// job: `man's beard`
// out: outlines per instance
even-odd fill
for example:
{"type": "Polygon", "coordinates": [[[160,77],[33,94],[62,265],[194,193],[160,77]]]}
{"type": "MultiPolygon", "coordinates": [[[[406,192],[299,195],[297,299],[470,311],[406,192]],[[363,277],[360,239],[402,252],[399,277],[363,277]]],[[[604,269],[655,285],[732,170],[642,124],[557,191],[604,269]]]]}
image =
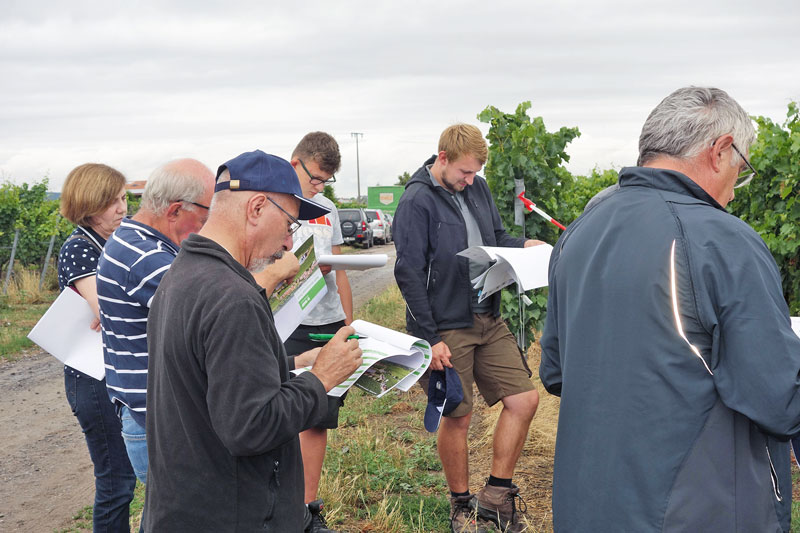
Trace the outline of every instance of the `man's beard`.
{"type": "Polygon", "coordinates": [[[247,268],[250,273],[255,274],[259,273],[266,269],[270,265],[276,261],[282,258],[285,251],[281,250],[266,258],[261,258],[253,260],[247,268]]]}

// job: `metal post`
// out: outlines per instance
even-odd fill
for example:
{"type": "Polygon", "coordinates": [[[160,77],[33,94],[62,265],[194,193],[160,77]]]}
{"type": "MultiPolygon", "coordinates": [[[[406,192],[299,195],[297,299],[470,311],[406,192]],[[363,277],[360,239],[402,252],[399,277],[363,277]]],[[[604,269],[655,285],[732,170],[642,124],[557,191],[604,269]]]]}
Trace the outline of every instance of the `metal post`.
{"type": "Polygon", "coordinates": [[[352,132],[351,136],[355,138],[356,142],[357,158],[357,195],[356,202],[359,203],[361,198],[360,189],[360,172],[359,153],[358,142],[359,136],[363,137],[363,133],[356,132],[352,132]]]}
{"type": "MultiPolygon", "coordinates": [[[[525,215],[522,202],[518,197],[525,189],[524,180],[514,178],[515,185],[514,194],[514,219],[515,224],[521,226],[522,230],[522,237],[525,238],[525,215]]],[[[526,342],[524,304],[522,296],[524,294],[518,291],[519,323],[519,328],[517,336],[517,341],[520,348],[524,353],[526,342]]]]}
{"type": "Polygon", "coordinates": [[[3,295],[7,294],[7,290],[13,268],[14,259],[17,246],[18,242],[19,233],[19,229],[16,229],[10,257],[7,269],[6,277],[4,282],[3,295]]]}
{"type": "Polygon", "coordinates": [[[52,235],[49,244],[44,263],[40,279],[39,287],[40,292],[42,289],[51,256],[54,245],[55,240],[57,235],[52,235]]]}

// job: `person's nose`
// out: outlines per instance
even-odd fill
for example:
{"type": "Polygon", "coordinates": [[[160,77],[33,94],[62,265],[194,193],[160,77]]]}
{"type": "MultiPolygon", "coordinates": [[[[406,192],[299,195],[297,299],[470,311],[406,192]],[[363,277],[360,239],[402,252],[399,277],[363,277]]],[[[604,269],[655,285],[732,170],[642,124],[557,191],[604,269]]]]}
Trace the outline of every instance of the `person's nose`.
{"type": "Polygon", "coordinates": [[[283,248],[286,252],[287,251],[291,250],[293,246],[293,238],[291,233],[289,234],[288,234],[284,240],[283,244],[283,248]]]}

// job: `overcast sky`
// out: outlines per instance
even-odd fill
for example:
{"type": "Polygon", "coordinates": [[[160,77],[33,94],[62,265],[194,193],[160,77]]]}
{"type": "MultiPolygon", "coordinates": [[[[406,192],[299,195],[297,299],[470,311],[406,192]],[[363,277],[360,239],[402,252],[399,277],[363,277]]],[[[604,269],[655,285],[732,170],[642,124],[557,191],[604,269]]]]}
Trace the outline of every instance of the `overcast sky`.
{"type": "Polygon", "coordinates": [[[0,178],[17,182],[50,179],[50,190],[58,190],[70,169],[85,162],[103,162],[119,169],[131,180],[144,179],[158,164],[177,157],[196,157],[213,169],[242,152],[258,148],[288,158],[297,142],[307,131],[324,130],[338,138],[343,158],[335,189],[340,198],[356,194],[356,144],[350,132],[363,132],[359,145],[362,195],[368,185],[391,185],[403,171],[413,172],[434,151],[442,128],[456,122],[478,123],[476,115],[489,104],[511,113],[521,101],[532,100],[531,116],[542,115],[549,130],[577,126],[582,135],[566,148],[572,159],[567,168],[576,173],[635,164],[638,134],[645,117],[664,96],[682,85],[710,85],[726,89],[750,113],[783,121],[789,101],[800,99],[800,0],[668,1],[623,0],[438,2],[299,2],[249,1],[211,2],[203,0],[146,2],[28,1],[1,0],[0,15],[0,178]]]}

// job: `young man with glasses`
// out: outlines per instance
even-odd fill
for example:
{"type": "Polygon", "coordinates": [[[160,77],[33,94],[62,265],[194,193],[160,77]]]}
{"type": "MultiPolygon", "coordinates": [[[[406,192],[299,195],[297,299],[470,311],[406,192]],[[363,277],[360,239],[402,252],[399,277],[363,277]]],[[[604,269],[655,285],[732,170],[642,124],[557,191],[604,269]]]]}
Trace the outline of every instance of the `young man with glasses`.
{"type": "MultiPolygon", "coordinates": [[[[301,226],[294,236],[295,242],[300,243],[313,236],[316,255],[340,253],[340,246],[343,242],[338,212],[333,202],[321,194],[325,186],[336,182],[334,175],[340,166],[341,158],[338,144],[332,136],[323,132],[313,132],[304,136],[292,153],[290,162],[296,172],[304,198],[311,199],[328,209],[329,213],[318,218],[301,222],[301,226]]],[[[327,285],[327,293],[285,343],[287,353],[291,356],[311,350],[320,345],[309,339],[309,333],[333,333],[353,321],[353,307],[350,283],[345,270],[331,271],[330,266],[320,266],[327,285]]],[[[309,510],[306,532],[328,533],[321,511],[323,503],[317,496],[327,442],[327,430],[338,428],[338,412],[345,398],[328,397],[328,414],[318,425],[301,433],[300,438],[303,459],[305,482],[305,501],[309,510]]],[[[295,366],[291,357],[290,366],[295,366]]]]}
{"type": "Polygon", "coordinates": [[[554,248],[550,264],[547,318],[542,337],[541,381],[548,392],[561,397],[553,480],[553,522],[555,531],[638,532],[685,531],[789,531],[792,489],[788,438],[800,430],[800,340],[792,331],[777,266],[761,237],[744,222],[726,211],[735,189],[755,174],[746,154],[756,135],[749,115],[725,92],[715,88],[686,87],[669,94],[649,115],[640,134],[638,166],[621,169],[618,186],[568,227],[554,248]]]}

